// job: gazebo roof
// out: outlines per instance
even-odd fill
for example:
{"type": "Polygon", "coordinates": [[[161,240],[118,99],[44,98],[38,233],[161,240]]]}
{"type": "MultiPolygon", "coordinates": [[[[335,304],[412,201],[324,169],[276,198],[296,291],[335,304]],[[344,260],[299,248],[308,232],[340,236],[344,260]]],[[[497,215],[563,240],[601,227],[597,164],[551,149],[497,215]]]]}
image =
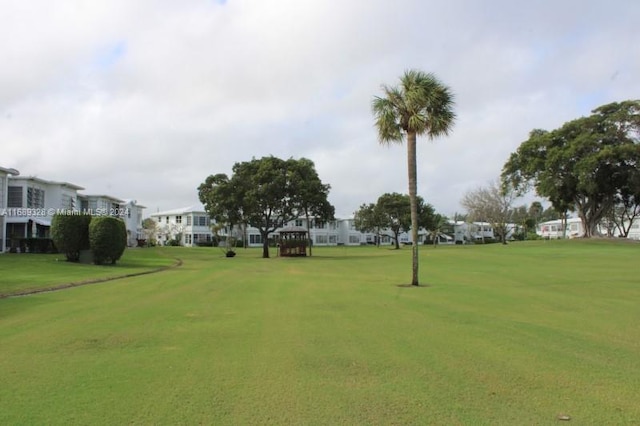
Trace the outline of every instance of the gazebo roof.
{"type": "Polygon", "coordinates": [[[297,226],[291,226],[289,227],[282,228],[277,232],[280,233],[307,233],[307,229],[297,226]]]}

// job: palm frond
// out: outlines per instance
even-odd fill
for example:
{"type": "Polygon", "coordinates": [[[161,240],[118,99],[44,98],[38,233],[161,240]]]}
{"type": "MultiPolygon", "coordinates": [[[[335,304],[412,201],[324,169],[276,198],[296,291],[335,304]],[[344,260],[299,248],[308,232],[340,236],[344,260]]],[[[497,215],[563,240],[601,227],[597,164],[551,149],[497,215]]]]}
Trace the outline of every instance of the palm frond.
{"type": "Polygon", "coordinates": [[[383,85],[382,89],[384,93],[384,97],[375,97],[373,103],[373,110],[381,142],[401,141],[406,133],[414,132],[418,135],[427,134],[431,139],[449,133],[455,119],[453,95],[448,87],[441,83],[434,74],[411,69],[406,71],[401,78],[399,86],[391,86],[383,85]]]}
{"type": "Polygon", "coordinates": [[[398,109],[394,102],[388,98],[375,97],[372,106],[375,119],[375,124],[378,131],[378,137],[381,143],[385,144],[392,142],[401,142],[403,137],[399,124],[398,119],[399,118],[397,113],[398,109]]]}

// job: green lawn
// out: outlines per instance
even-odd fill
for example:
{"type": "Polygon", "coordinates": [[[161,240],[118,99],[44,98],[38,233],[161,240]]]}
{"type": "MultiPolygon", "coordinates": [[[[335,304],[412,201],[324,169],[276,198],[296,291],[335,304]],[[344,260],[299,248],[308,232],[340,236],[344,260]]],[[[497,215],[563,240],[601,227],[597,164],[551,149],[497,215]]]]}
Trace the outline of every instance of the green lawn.
{"type": "MultiPolygon", "coordinates": [[[[35,295],[0,299],[0,424],[488,424],[555,424],[560,413],[571,415],[571,424],[640,424],[640,281],[637,264],[640,244],[593,241],[548,241],[502,245],[421,248],[421,278],[429,287],[398,287],[410,280],[411,252],[379,248],[314,248],[314,258],[261,259],[259,250],[240,250],[237,258],[224,258],[216,248],[166,248],[147,251],[165,259],[181,258],[184,265],[158,273],[35,295]]],[[[12,277],[24,274],[33,284],[43,278],[37,270],[75,277],[65,263],[41,265],[35,261],[28,270],[12,269],[12,277]]],[[[0,255],[0,278],[14,257],[0,255]]]]}
{"type": "Polygon", "coordinates": [[[31,254],[4,254],[0,256],[0,298],[17,293],[26,293],[55,288],[61,285],[78,284],[90,281],[105,280],[128,275],[144,273],[166,267],[177,263],[176,259],[171,257],[161,249],[127,249],[120,260],[115,265],[97,266],[90,264],[81,264],[66,262],[64,254],[35,255],[31,254]]]}

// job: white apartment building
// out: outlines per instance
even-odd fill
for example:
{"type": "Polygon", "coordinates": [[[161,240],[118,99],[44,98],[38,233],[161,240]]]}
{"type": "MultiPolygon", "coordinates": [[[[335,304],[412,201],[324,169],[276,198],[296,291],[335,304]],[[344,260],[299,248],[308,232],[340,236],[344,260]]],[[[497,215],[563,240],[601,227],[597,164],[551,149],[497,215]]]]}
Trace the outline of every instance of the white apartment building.
{"type": "Polygon", "coordinates": [[[80,211],[93,215],[104,216],[122,217],[123,213],[122,205],[126,201],[115,197],[107,195],[96,195],[78,194],[78,199],[79,203],[78,207],[80,211]]]}
{"type": "Polygon", "coordinates": [[[211,228],[211,221],[208,214],[201,207],[193,206],[189,207],[154,213],[149,216],[156,222],[156,239],[159,245],[164,245],[172,240],[179,239],[181,245],[188,246],[196,246],[200,243],[208,243],[212,241],[213,237],[213,232],[211,228]]]}
{"type": "MultiPolygon", "coordinates": [[[[54,215],[64,212],[83,212],[95,215],[107,215],[123,218],[127,230],[129,247],[137,245],[137,239],[142,239],[142,210],[146,207],[138,205],[136,201],[127,201],[106,195],[93,195],[79,194],[78,191],[85,188],[68,182],[51,181],[32,176],[20,176],[17,170],[0,167],[0,252],[6,251],[12,244],[12,238],[16,240],[24,238],[49,238],[51,222],[54,215]]],[[[13,241],[14,247],[17,241],[13,241]]]]}
{"type": "MultiPolygon", "coordinates": [[[[546,239],[573,238],[583,237],[585,232],[583,224],[580,218],[567,218],[566,233],[562,219],[544,222],[539,224],[536,231],[538,235],[546,239]]],[[[634,240],[640,240],[640,219],[636,218],[631,224],[627,238],[634,240]]],[[[619,230],[613,226],[610,226],[608,231],[605,221],[602,221],[597,229],[600,234],[604,236],[616,236],[620,235],[619,230]]],[[[625,226],[629,226],[628,221],[625,226]]]]}
{"type": "Polygon", "coordinates": [[[6,230],[6,240],[10,241],[13,238],[48,238],[52,216],[61,211],[77,210],[78,202],[78,190],[85,189],[72,183],[64,182],[50,181],[31,176],[9,176],[8,180],[6,204],[8,213],[5,218],[6,230]]]}
{"type": "Polygon", "coordinates": [[[462,221],[448,221],[449,225],[453,230],[453,234],[451,239],[447,238],[444,239],[445,241],[440,240],[441,243],[450,243],[459,244],[472,243],[483,238],[491,239],[495,238],[494,230],[490,223],[484,222],[475,222],[469,223],[462,221]]]}
{"type": "Polygon", "coordinates": [[[125,226],[127,233],[127,247],[136,247],[139,240],[145,239],[142,227],[143,210],[147,207],[137,204],[136,200],[123,200],[109,195],[99,194],[78,194],[79,210],[92,215],[101,216],[109,216],[121,218],[125,222],[125,226]]]}
{"type": "Polygon", "coordinates": [[[146,239],[142,225],[143,215],[143,210],[147,207],[137,204],[137,200],[125,200],[120,205],[121,213],[120,217],[124,220],[127,233],[127,245],[130,247],[134,247],[138,246],[138,241],[146,239]]]}
{"type": "MultiPolygon", "coordinates": [[[[196,246],[200,243],[209,243],[214,239],[214,234],[211,228],[212,221],[202,206],[191,206],[183,208],[153,213],[149,216],[156,222],[156,239],[159,244],[163,245],[177,238],[183,246],[196,246]]],[[[321,221],[310,218],[311,226],[307,228],[307,222],[305,218],[300,218],[283,224],[285,225],[269,235],[269,239],[276,239],[280,229],[288,227],[300,227],[309,230],[310,241],[316,246],[357,245],[374,244],[376,236],[372,233],[363,233],[356,230],[353,219],[337,219],[333,221],[321,221]]],[[[240,240],[247,240],[247,247],[262,247],[263,239],[258,229],[250,226],[244,228],[237,226],[232,232],[235,237],[240,240]]],[[[392,242],[388,236],[382,236],[382,244],[388,244],[392,242]]],[[[219,236],[227,237],[227,231],[223,229],[219,231],[219,236]]]]}
{"type": "Polygon", "coordinates": [[[538,224],[536,231],[537,234],[546,239],[575,238],[583,236],[585,231],[582,222],[580,218],[568,218],[566,232],[565,231],[563,220],[559,219],[545,222],[538,224]]]}

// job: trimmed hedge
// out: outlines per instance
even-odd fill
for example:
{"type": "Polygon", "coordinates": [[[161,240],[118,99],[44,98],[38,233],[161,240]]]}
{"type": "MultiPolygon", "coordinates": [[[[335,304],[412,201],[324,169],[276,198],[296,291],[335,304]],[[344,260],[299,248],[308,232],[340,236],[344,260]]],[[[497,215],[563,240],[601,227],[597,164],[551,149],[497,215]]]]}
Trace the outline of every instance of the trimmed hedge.
{"type": "Polygon", "coordinates": [[[51,236],[54,244],[58,251],[65,254],[67,261],[78,262],[81,250],[89,249],[89,225],[92,219],[90,215],[81,214],[67,215],[57,214],[53,216],[51,226],[51,236]]]}
{"type": "Polygon", "coordinates": [[[123,220],[113,217],[105,216],[93,217],[89,225],[89,240],[91,249],[93,253],[94,263],[99,265],[106,263],[115,264],[118,259],[122,256],[127,244],[127,237],[125,224],[123,220]]]}
{"type": "Polygon", "coordinates": [[[57,253],[56,247],[52,239],[48,238],[23,238],[19,240],[20,253],[57,253]]]}

